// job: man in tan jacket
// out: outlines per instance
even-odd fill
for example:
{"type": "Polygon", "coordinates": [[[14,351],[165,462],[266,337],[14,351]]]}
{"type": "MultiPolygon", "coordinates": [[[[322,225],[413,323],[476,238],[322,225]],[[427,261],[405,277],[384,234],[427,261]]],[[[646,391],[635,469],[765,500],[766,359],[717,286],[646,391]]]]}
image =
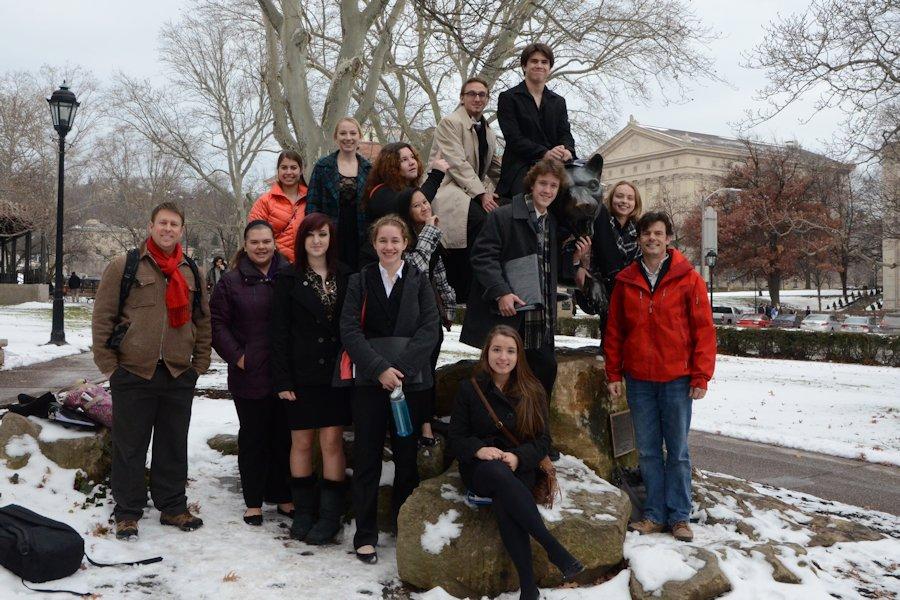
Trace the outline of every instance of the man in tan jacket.
{"type": "Polygon", "coordinates": [[[497,138],[482,115],[490,96],[487,81],[479,77],[471,77],[463,84],[460,95],[460,105],[455,111],[440,121],[435,131],[432,155],[439,153],[449,164],[449,169],[433,201],[433,210],[438,217],[446,251],[445,264],[450,284],[455,288],[457,298],[466,300],[472,273],[468,261],[468,251],[489,212],[497,207],[498,198],[494,190],[500,170],[500,160],[495,155],[497,138]]]}
{"type": "Polygon", "coordinates": [[[180,242],[184,228],[184,213],[176,204],[166,202],[152,211],[148,239],[141,245],[134,279],[120,312],[119,307],[121,285],[128,261],[124,255],[114,259],[103,273],[96,295],[92,321],[93,352],[96,365],[109,379],[113,399],[112,466],[111,486],[115,504],[116,538],[127,539],[138,535],[137,521],[142,517],[147,495],[144,472],[151,435],[153,440],[150,489],[154,505],[161,513],[160,522],[189,532],[203,525],[202,520],[188,512],[185,490],[187,478],[187,437],[197,376],[209,368],[211,351],[211,323],[205,286],[196,268],[183,253],[180,242]]]}

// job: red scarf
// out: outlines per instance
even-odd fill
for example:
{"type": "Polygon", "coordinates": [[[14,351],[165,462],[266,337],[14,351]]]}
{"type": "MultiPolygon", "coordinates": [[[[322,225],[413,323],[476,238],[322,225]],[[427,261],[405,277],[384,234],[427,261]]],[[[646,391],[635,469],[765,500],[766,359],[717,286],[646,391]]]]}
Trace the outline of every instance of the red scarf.
{"type": "Polygon", "coordinates": [[[165,298],[170,327],[179,328],[189,321],[190,317],[189,304],[189,297],[190,289],[184,277],[178,268],[184,259],[181,244],[177,244],[173,253],[168,255],[156,245],[152,238],[148,238],[146,244],[148,252],[166,277],[167,283],[165,298]]]}

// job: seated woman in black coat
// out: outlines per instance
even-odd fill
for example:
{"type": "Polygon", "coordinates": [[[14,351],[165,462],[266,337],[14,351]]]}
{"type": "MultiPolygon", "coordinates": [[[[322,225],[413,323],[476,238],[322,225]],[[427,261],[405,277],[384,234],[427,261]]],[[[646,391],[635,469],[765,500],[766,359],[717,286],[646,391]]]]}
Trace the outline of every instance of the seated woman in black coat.
{"type": "Polygon", "coordinates": [[[377,220],[372,229],[371,241],[378,255],[378,264],[364,266],[359,273],[351,276],[341,318],[341,337],[355,369],[352,409],[354,428],[353,508],[356,519],[354,545],[358,559],[369,564],[378,561],[375,547],[378,539],[377,504],[382,465],[382,451],[386,433],[390,431],[395,471],[393,485],[391,517],[394,523],[402,505],[418,484],[416,435],[398,435],[392,422],[389,393],[402,385],[409,411],[412,431],[419,431],[424,417],[423,413],[433,382],[429,359],[437,342],[440,321],[433,291],[427,277],[402,258],[412,236],[404,222],[393,214],[377,220]]]}
{"type": "Polygon", "coordinates": [[[549,446],[548,424],[549,418],[545,391],[528,366],[519,334],[510,326],[498,325],[490,331],[475,370],[476,382],[497,416],[521,443],[516,447],[498,430],[470,380],[461,383],[449,427],[449,446],[458,460],[460,474],[467,487],[477,495],[492,498],[492,506],[504,545],[518,572],[521,600],[534,600],[540,596],[534,578],[529,535],[543,546],[551,562],[559,568],[566,580],[572,579],[585,568],[556,540],[543,523],[532,495],[539,463],[547,454],[549,446]]]}
{"type": "Polygon", "coordinates": [[[290,456],[291,488],[295,510],[291,536],[311,544],[324,544],[332,540],[340,528],[345,508],[345,461],[342,436],[344,428],[352,422],[348,389],[330,387],[340,347],[339,321],[350,270],[337,262],[338,246],[332,221],[323,213],[314,213],[307,216],[298,228],[295,246],[295,263],[283,269],[276,284],[271,319],[272,358],[271,363],[275,389],[283,402],[292,440],[290,456]],[[318,517],[316,521],[315,477],[312,461],[313,443],[317,429],[323,464],[318,517]]]}

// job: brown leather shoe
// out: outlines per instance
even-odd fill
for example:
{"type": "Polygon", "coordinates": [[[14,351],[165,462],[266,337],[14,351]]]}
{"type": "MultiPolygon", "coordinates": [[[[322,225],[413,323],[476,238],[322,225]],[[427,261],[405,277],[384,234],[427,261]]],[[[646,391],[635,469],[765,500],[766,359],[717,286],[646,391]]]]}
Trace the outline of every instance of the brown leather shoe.
{"type": "Polygon", "coordinates": [[[117,539],[122,540],[126,540],[138,537],[138,525],[136,520],[126,520],[116,521],[115,528],[115,534],[117,539]]]}
{"type": "Polygon", "coordinates": [[[188,510],[183,513],[179,514],[171,514],[161,513],[160,522],[163,525],[177,527],[183,531],[191,532],[203,526],[203,521],[198,517],[192,515],[188,510]]]}
{"type": "Polygon", "coordinates": [[[660,533],[665,530],[665,525],[657,523],[645,518],[636,522],[629,523],[628,528],[629,530],[636,531],[642,535],[647,534],[660,533]]]}
{"type": "Polygon", "coordinates": [[[674,538],[680,541],[689,542],[693,541],[694,534],[688,523],[683,521],[681,521],[674,524],[671,529],[672,534],[674,538]]]}

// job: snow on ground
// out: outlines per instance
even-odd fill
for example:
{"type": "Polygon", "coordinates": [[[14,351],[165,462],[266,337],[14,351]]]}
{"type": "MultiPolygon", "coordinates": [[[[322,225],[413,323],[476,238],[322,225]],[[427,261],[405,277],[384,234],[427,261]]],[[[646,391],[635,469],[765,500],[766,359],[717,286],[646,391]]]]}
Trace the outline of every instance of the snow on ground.
{"type": "MultiPolygon", "coordinates": [[[[714,303],[718,306],[732,306],[744,310],[753,311],[755,302],[759,305],[764,305],[772,302],[768,294],[765,290],[762,296],[758,296],[756,291],[750,290],[746,291],[714,292],[714,303]]],[[[808,305],[813,312],[819,312],[818,298],[816,289],[800,289],[796,290],[780,290],[780,303],[782,308],[804,310],[808,305]]],[[[821,294],[822,308],[823,312],[827,305],[835,301],[842,296],[842,289],[822,289],[821,294]]]]}
{"type": "MultiPolygon", "coordinates": [[[[27,465],[19,471],[18,483],[10,482],[11,470],[0,466],[0,493],[4,502],[18,503],[71,525],[86,538],[87,553],[95,560],[110,562],[162,556],[163,562],[146,566],[101,568],[88,566],[63,581],[43,583],[42,587],[93,591],[107,598],[138,598],[243,599],[252,596],[276,599],[313,598],[318,600],[412,596],[418,600],[448,600],[452,598],[440,589],[417,593],[403,588],[397,577],[395,538],[381,534],[378,565],[361,565],[352,554],[352,524],[346,525],[337,546],[311,547],[288,538],[287,522],[268,507],[262,528],[249,527],[242,522],[243,501],[240,494],[236,456],[223,456],[207,447],[206,440],[216,433],[236,433],[237,419],[232,402],[201,397],[195,400],[189,439],[190,466],[188,496],[206,525],[194,533],[184,533],[158,524],[158,512],[151,508],[140,522],[140,539],[124,543],[115,540],[109,520],[111,507],[107,498],[91,504],[83,494],[72,489],[75,471],[60,468],[39,453],[35,441],[27,437],[9,442],[19,452],[33,453],[27,465]]],[[[893,565],[900,563],[900,543],[896,538],[874,542],[843,544],[830,548],[812,548],[809,552],[820,568],[815,575],[786,559],[789,568],[806,575],[801,585],[776,584],[764,559],[731,552],[719,562],[734,587],[729,599],[801,598],[805,599],[858,598],[849,572],[892,593],[900,592],[900,584],[889,576],[893,565]]],[[[640,578],[650,586],[660,583],[660,561],[686,550],[667,535],[641,536],[629,533],[624,548],[640,578]]],[[[887,532],[900,530],[900,518],[824,501],[777,488],[761,487],[759,491],[801,504],[805,508],[849,516],[887,532]]],[[[628,600],[628,569],[606,582],[591,587],[544,590],[545,600],[628,600]]],[[[725,551],[725,543],[749,540],[730,526],[695,525],[696,546],[725,551]]],[[[4,598],[34,598],[10,572],[0,569],[0,585],[4,598]]],[[[432,533],[435,548],[453,536],[454,515],[448,514],[432,533]]],[[[680,567],[669,560],[666,574],[689,577],[690,563],[680,567]]],[[[222,371],[210,376],[208,383],[223,385],[222,371]]],[[[516,600],[518,593],[501,594],[500,600],[516,600]]]]}
{"type": "Polygon", "coordinates": [[[750,358],[718,355],[715,374],[706,397],[693,403],[692,429],[765,443],[892,465],[900,466],[900,368],[831,363],[750,358]]]}
{"type": "Polygon", "coordinates": [[[67,345],[59,346],[46,344],[50,338],[52,319],[52,302],[28,302],[16,305],[0,306],[0,338],[8,339],[8,345],[5,349],[5,360],[2,369],[6,370],[83,352],[91,347],[91,315],[93,305],[88,303],[65,303],[64,322],[67,345]]]}

